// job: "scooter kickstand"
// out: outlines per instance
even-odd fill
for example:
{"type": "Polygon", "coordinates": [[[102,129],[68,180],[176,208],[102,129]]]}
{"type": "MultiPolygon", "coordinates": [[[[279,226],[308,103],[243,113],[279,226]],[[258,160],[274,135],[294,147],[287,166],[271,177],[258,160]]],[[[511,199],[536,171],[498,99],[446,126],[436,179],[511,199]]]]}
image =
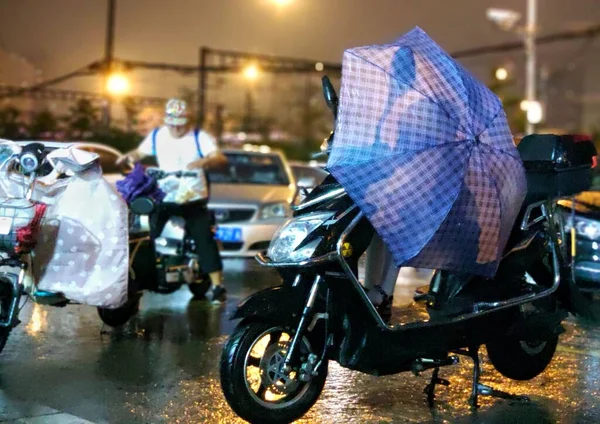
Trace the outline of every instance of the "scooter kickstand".
{"type": "Polygon", "coordinates": [[[479,386],[483,386],[479,382],[481,370],[480,368],[479,353],[479,346],[475,347],[468,347],[468,353],[472,360],[473,360],[474,366],[473,374],[472,391],[471,395],[469,399],[469,405],[475,409],[479,407],[478,402],[478,397],[479,393],[484,394],[483,390],[479,390],[484,388],[479,386]]]}
{"type": "Polygon", "coordinates": [[[438,367],[434,369],[434,370],[429,384],[425,387],[424,392],[427,396],[427,402],[429,407],[433,407],[433,403],[435,398],[435,391],[436,385],[442,385],[447,387],[451,384],[448,380],[440,378],[438,376],[440,368],[438,367]]]}
{"type": "Polygon", "coordinates": [[[479,408],[478,400],[478,396],[481,395],[495,397],[505,399],[529,402],[529,398],[526,396],[513,395],[499,390],[493,389],[492,387],[479,383],[481,371],[479,357],[479,347],[470,347],[468,350],[468,355],[472,358],[474,365],[472,392],[469,401],[470,406],[475,409],[479,408]]]}

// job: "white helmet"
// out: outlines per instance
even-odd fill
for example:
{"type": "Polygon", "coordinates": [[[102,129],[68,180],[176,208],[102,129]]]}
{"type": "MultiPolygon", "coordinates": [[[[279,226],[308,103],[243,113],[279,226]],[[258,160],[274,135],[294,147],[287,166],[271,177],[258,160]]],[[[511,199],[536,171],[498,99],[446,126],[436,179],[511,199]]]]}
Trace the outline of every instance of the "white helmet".
{"type": "Polygon", "coordinates": [[[169,100],[166,104],[165,111],[165,116],[164,121],[166,125],[171,125],[176,126],[185,125],[188,121],[189,114],[186,102],[179,99],[174,98],[169,100]]]}

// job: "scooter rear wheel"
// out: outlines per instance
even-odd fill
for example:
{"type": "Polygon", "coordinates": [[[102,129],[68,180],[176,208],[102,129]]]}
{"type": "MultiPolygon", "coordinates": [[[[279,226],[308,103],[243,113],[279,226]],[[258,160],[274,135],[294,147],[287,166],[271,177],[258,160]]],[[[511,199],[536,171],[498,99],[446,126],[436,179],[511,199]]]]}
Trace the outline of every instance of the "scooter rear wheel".
{"type": "Polygon", "coordinates": [[[510,379],[521,381],[531,380],[543,372],[551,362],[554,356],[558,342],[558,336],[553,336],[547,340],[533,341],[518,340],[517,338],[505,336],[486,343],[489,360],[497,371],[504,376],[510,379]]]}
{"type": "MultiPolygon", "coordinates": [[[[303,416],[314,404],[321,394],[327,375],[327,360],[322,363],[317,374],[307,382],[299,381],[299,372],[293,371],[288,374],[281,372],[280,367],[292,337],[293,336],[278,324],[256,321],[241,323],[234,331],[222,353],[220,372],[221,376],[221,384],[226,400],[234,411],[242,418],[252,423],[270,424],[289,423],[303,416]]],[[[313,353],[309,342],[305,337],[299,345],[301,357],[313,353]]]]}
{"type": "Polygon", "coordinates": [[[107,325],[111,327],[118,327],[123,325],[128,322],[130,318],[137,314],[139,309],[140,297],[136,295],[134,298],[130,298],[125,305],[118,308],[112,309],[98,307],[97,309],[99,317],[107,325]]]}
{"type": "Polygon", "coordinates": [[[211,286],[211,282],[210,278],[208,274],[203,274],[198,276],[197,281],[188,285],[189,290],[193,294],[195,299],[200,299],[204,297],[211,286]]]}

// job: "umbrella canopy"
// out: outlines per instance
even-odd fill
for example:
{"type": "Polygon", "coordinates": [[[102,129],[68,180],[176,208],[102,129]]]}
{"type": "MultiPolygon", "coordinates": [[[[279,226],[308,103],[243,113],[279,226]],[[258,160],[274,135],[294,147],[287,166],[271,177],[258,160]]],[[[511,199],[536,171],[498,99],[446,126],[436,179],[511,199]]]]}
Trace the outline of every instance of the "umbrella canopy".
{"type": "Polygon", "coordinates": [[[390,249],[396,265],[465,272],[491,277],[496,273],[499,261],[526,193],[525,174],[500,99],[452,58],[423,31],[417,27],[390,44],[352,48],[344,52],[338,115],[328,167],[364,213],[390,249]]]}

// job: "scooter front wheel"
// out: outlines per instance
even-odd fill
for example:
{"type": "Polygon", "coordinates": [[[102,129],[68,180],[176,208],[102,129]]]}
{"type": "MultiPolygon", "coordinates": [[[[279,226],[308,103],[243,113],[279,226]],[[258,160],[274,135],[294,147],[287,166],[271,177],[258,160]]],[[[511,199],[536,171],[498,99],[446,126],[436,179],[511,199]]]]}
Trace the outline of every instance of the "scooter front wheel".
{"type": "MultiPolygon", "coordinates": [[[[12,302],[12,295],[10,287],[6,284],[0,284],[0,320],[8,320],[9,316],[10,306],[12,302]]],[[[11,327],[0,327],[0,352],[2,352],[5,346],[11,331],[11,327]]]]}
{"type": "MultiPolygon", "coordinates": [[[[252,423],[276,424],[289,423],[303,416],[314,404],[321,394],[327,375],[327,360],[323,361],[316,375],[306,382],[299,380],[300,373],[297,369],[287,373],[282,372],[281,366],[293,335],[279,325],[260,321],[241,322],[231,336],[222,353],[220,373],[222,387],[226,400],[234,411],[242,418],[252,423]]],[[[301,357],[307,357],[313,351],[310,343],[305,337],[299,345],[301,357]]]]}
{"type": "Polygon", "coordinates": [[[0,328],[0,353],[2,352],[5,346],[8,339],[10,333],[10,329],[6,328],[0,328]]]}

